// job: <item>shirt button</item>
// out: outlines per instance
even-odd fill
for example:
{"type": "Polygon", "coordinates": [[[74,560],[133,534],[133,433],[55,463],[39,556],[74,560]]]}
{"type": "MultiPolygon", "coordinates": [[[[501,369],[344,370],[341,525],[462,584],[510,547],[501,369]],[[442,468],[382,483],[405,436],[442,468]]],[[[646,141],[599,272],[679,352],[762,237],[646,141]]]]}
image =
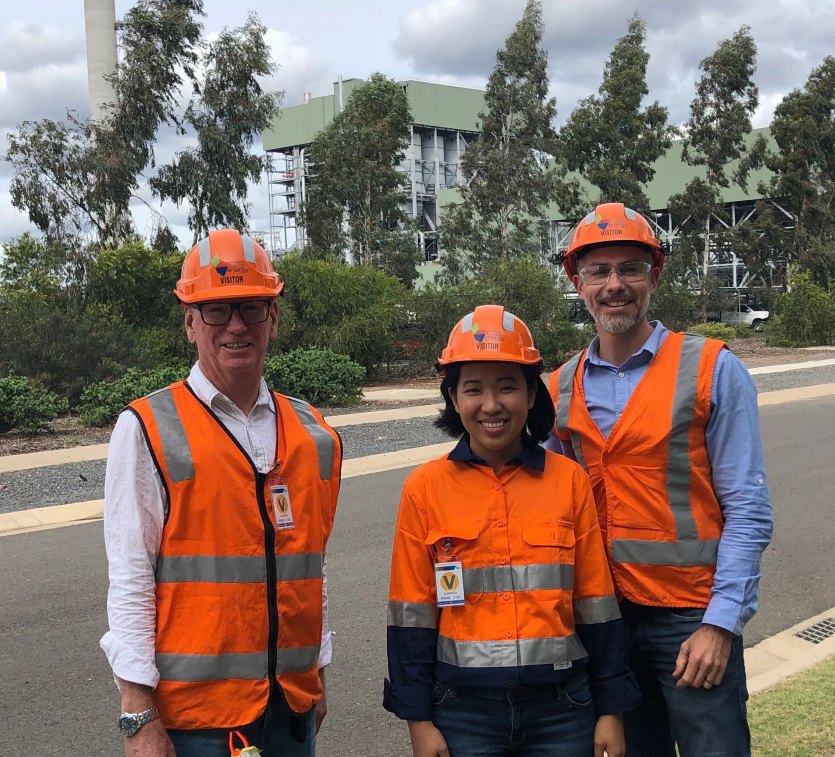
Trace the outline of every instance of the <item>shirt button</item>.
{"type": "Polygon", "coordinates": [[[502,527],[504,526],[504,522],[503,520],[500,520],[496,521],[496,526],[498,527],[502,527]]]}
{"type": "Polygon", "coordinates": [[[512,632],[508,631],[504,633],[507,639],[512,638],[513,634],[512,632]]]}
{"type": "Polygon", "coordinates": [[[499,490],[501,490],[501,485],[498,483],[497,482],[494,486],[494,489],[498,491],[499,490]]]}
{"type": "Polygon", "coordinates": [[[619,378],[623,378],[625,375],[625,373],[623,372],[619,372],[618,375],[619,378]]]}
{"type": "Polygon", "coordinates": [[[504,595],[503,593],[503,598],[505,601],[509,601],[511,599],[511,595],[509,593],[505,593],[504,595]]]}
{"type": "Polygon", "coordinates": [[[503,565],[507,564],[508,561],[507,558],[500,558],[499,561],[500,564],[503,565]]]}
{"type": "Polygon", "coordinates": [[[514,679],[507,679],[507,685],[508,687],[512,687],[516,685],[516,680],[514,679]]]}

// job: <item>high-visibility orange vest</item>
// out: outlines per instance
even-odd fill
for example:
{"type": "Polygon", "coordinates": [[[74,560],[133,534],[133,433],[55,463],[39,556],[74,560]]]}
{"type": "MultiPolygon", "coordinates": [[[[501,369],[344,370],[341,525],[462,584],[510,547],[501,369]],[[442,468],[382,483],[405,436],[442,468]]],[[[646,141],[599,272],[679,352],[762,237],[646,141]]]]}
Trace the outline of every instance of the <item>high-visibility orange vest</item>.
{"type": "Polygon", "coordinates": [[[694,335],[669,332],[606,440],[586,407],[582,381],[586,350],[573,358],[550,377],[549,389],[556,408],[556,431],[561,440],[571,442],[577,460],[589,473],[615,584],[621,595],[639,604],[672,607],[706,607],[710,599],[723,516],[713,488],[704,432],[710,417],[710,397],[715,364],[724,343],[694,335]]]}
{"type": "Polygon", "coordinates": [[[322,570],[325,548],[333,524],[340,480],[341,444],[338,436],[309,404],[275,393],[279,471],[288,488],[295,527],[278,531],[265,473],[261,474],[205,404],[196,397],[185,382],[179,382],[130,404],[142,425],[169,498],[156,572],[156,662],[161,678],[154,697],[164,727],[179,729],[224,728],[252,723],[265,711],[273,675],[293,711],[308,712],[321,697],[318,661],[322,627],[322,570]]]}
{"type": "Polygon", "coordinates": [[[575,631],[575,623],[602,623],[621,618],[600,538],[588,481],[581,469],[562,456],[546,453],[545,471],[533,471],[522,465],[503,467],[497,475],[491,467],[440,458],[425,464],[412,473],[404,484],[393,547],[388,610],[388,626],[438,629],[437,661],[463,669],[498,668],[552,665],[559,670],[588,655],[575,631]],[[465,605],[436,608],[435,563],[462,562],[465,605]]]}

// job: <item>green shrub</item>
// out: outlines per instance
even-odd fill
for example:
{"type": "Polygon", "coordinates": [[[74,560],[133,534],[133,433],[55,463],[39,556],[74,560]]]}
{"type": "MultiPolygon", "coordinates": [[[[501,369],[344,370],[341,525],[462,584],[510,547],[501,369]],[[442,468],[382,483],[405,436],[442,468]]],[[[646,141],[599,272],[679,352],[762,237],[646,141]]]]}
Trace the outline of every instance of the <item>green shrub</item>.
{"type": "Polygon", "coordinates": [[[293,397],[305,400],[314,405],[332,406],[353,404],[359,401],[365,369],[346,356],[327,350],[312,348],[306,349],[302,348],[280,355],[267,357],[264,366],[264,378],[270,388],[293,397]]]}
{"type": "Polygon", "coordinates": [[[791,291],[777,298],[774,306],[777,316],[770,319],[766,327],[766,336],[768,343],[780,346],[797,347],[815,345],[827,345],[835,343],[835,304],[827,291],[815,284],[807,273],[799,273],[792,277],[791,291]]]}
{"type": "Polygon", "coordinates": [[[14,429],[29,434],[48,429],[50,422],[68,411],[67,400],[22,376],[10,374],[0,379],[0,434],[14,429]]]}
{"type": "Polygon", "coordinates": [[[93,426],[103,426],[113,422],[122,410],[133,400],[144,396],[186,376],[189,370],[183,365],[172,365],[149,370],[143,370],[132,368],[119,378],[114,380],[104,380],[87,386],[82,393],[79,408],[79,417],[82,423],[93,426]]]}
{"type": "Polygon", "coordinates": [[[280,342],[290,348],[317,347],[346,355],[369,370],[389,360],[393,354],[393,344],[399,329],[407,318],[403,305],[407,290],[396,278],[366,265],[349,266],[337,261],[304,259],[297,254],[284,257],[277,267],[286,284],[285,292],[279,303],[279,325],[285,313],[291,313],[291,331],[279,329],[280,342]]]}
{"type": "Polygon", "coordinates": [[[706,337],[727,342],[737,337],[737,329],[731,326],[718,322],[707,322],[693,325],[687,328],[688,333],[697,334],[706,337]]]}

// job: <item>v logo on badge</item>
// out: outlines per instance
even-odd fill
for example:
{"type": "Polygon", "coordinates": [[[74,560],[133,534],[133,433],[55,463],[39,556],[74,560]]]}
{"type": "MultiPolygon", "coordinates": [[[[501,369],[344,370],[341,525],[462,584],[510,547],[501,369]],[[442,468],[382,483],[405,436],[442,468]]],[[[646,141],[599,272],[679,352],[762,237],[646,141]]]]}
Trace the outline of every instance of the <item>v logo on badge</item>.
{"type": "Polygon", "coordinates": [[[441,578],[441,581],[443,586],[446,591],[451,592],[456,590],[459,581],[458,577],[455,573],[452,572],[444,574],[441,578]]]}

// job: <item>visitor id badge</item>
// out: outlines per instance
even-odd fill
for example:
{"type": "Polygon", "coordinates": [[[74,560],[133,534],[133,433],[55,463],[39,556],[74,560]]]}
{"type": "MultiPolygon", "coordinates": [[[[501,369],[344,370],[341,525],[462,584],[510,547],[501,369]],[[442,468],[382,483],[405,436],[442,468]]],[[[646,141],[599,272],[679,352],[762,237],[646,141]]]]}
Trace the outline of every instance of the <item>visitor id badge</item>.
{"type": "Polygon", "coordinates": [[[294,529],[294,522],[288,488],[286,484],[275,484],[270,487],[271,498],[276,520],[276,526],[278,530],[294,529]]]}
{"type": "Polygon", "coordinates": [[[457,606],[464,605],[465,601],[462,562],[435,563],[435,572],[437,603],[437,607],[457,606]]]}

